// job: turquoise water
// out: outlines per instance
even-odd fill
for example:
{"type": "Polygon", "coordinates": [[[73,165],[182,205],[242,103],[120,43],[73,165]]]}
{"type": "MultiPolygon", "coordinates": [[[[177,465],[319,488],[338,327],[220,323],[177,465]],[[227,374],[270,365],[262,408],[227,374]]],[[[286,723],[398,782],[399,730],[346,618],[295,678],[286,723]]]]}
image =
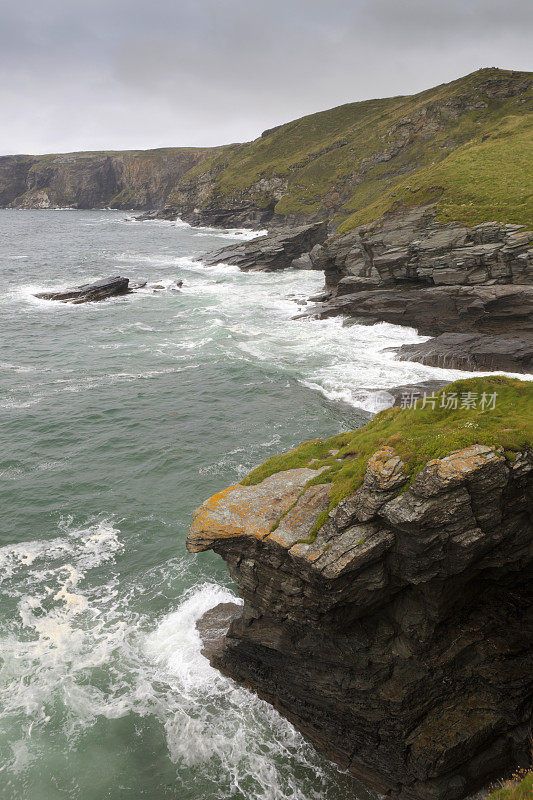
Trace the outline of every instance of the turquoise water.
{"type": "Polygon", "coordinates": [[[201,655],[194,622],[205,610],[235,593],[221,560],[213,554],[187,555],[184,544],[193,509],[211,494],[240,479],[257,463],[304,440],[360,425],[387,402],[384,387],[434,376],[459,374],[394,361],[386,347],[419,339],[414,331],[384,324],[373,327],[291,319],[302,305],[294,302],[321,289],[321,273],[242,274],[230,267],[207,268],[190,257],[246,237],[246,232],[226,234],[171,223],[126,221],[122,211],[0,211],[0,368],[1,372],[0,485],[0,793],[1,800],[134,800],[252,798],[259,800],[364,800],[372,796],[319,756],[286,721],[264,703],[216,673],[201,655]],[[73,306],[34,299],[34,291],[80,283],[117,273],[165,286],[97,304],[73,306]],[[185,281],[182,292],[171,290],[177,277],[185,281]]]}

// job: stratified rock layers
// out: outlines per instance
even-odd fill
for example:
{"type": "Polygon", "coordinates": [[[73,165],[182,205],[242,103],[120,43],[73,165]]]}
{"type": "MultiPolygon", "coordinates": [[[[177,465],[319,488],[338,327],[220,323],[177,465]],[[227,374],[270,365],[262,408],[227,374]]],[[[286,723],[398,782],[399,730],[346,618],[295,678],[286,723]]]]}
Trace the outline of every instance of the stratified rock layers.
{"type": "Polygon", "coordinates": [[[391,447],[384,447],[370,459],[362,487],[335,507],[313,541],[310,532],[318,514],[328,508],[330,485],[306,485],[318,472],[310,468],[286,470],[252,486],[236,485],[213,497],[198,509],[187,542],[190,551],[212,549],[223,557],[243,599],[224,639],[206,649],[212,664],[271,703],[326,755],[386,796],[408,800],[458,800],[517,762],[527,763],[533,684],[531,568],[533,554],[532,505],[533,453],[522,453],[512,462],[490,447],[474,445],[427,464],[407,490],[403,464],[391,447]]]}

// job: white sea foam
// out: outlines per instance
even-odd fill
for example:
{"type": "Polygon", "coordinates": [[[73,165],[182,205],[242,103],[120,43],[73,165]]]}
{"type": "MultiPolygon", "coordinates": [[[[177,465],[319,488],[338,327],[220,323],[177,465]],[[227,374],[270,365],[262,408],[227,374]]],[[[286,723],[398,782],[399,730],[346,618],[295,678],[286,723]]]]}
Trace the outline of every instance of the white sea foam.
{"type": "MultiPolygon", "coordinates": [[[[320,788],[325,777],[321,761],[288,722],[281,718],[272,708],[213,669],[202,655],[196,622],[205,611],[220,602],[239,602],[227,588],[207,582],[189,588],[175,610],[150,625],[133,611],[135,597],[144,590],[142,585],[123,586],[113,563],[123,547],[117,527],[105,520],[77,528],[68,520],[62,524],[60,535],[51,541],[37,540],[0,548],[0,574],[6,596],[16,603],[18,620],[0,635],[2,662],[0,669],[0,725],[9,725],[12,756],[1,768],[11,776],[24,771],[41,755],[40,747],[52,730],[73,745],[78,735],[96,723],[99,718],[114,719],[131,714],[158,718],[165,733],[169,757],[180,771],[180,780],[193,787],[200,777],[214,799],[238,796],[258,800],[323,800],[320,788]],[[91,572],[106,563],[106,571],[91,578],[91,572]],[[103,669],[110,677],[103,684],[97,679],[103,669]],[[61,704],[60,731],[56,710],[61,704]]],[[[176,559],[146,573],[146,584],[152,591],[170,587],[185,567],[176,559]]]]}
{"type": "Polygon", "coordinates": [[[268,234],[268,229],[255,230],[247,228],[218,228],[206,226],[193,226],[178,217],[173,224],[177,227],[189,229],[194,232],[199,236],[214,236],[231,239],[247,241],[268,234]]]}

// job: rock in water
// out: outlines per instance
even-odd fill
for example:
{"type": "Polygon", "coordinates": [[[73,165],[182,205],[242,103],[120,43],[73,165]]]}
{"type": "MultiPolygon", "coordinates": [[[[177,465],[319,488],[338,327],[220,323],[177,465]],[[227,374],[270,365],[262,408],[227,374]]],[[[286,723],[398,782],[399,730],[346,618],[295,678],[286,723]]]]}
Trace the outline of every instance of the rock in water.
{"type": "Polygon", "coordinates": [[[240,484],[215,495],[198,509],[186,544],[191,552],[212,549],[224,558],[245,605],[240,608],[223,606],[209,612],[199,627],[205,638],[205,653],[213,665],[272,704],[327,756],[378,791],[397,800],[460,800],[518,762],[528,764],[528,727],[531,723],[533,676],[533,620],[531,614],[533,539],[531,504],[533,453],[529,450],[509,461],[493,447],[475,444],[428,462],[410,486],[403,462],[391,446],[381,448],[370,458],[362,486],[334,509],[313,539],[313,526],[318,514],[328,510],[331,485],[307,485],[318,471],[301,467],[279,472],[254,485],[240,484]],[[224,620],[229,627],[225,637],[219,631],[224,620]]]}
{"type": "Polygon", "coordinates": [[[129,279],[119,276],[102,279],[91,284],[87,284],[76,287],[67,288],[58,292],[40,293],[35,295],[36,298],[66,302],[70,302],[76,304],[98,301],[111,297],[131,293],[132,289],[129,286],[129,279]]]}
{"type": "Polygon", "coordinates": [[[314,248],[325,240],[327,235],[327,222],[319,222],[313,224],[287,229],[263,236],[241,244],[227,247],[214,253],[210,253],[202,257],[202,262],[208,265],[223,263],[238,266],[241,270],[248,271],[252,270],[273,271],[286,268],[315,269],[310,253],[314,248]]]}
{"type": "Polygon", "coordinates": [[[398,351],[397,359],[405,361],[415,361],[431,366],[453,369],[481,371],[490,370],[502,370],[515,373],[533,373],[533,334],[528,334],[521,338],[506,336],[499,337],[480,334],[454,333],[444,333],[434,339],[421,343],[402,345],[398,351]]]}

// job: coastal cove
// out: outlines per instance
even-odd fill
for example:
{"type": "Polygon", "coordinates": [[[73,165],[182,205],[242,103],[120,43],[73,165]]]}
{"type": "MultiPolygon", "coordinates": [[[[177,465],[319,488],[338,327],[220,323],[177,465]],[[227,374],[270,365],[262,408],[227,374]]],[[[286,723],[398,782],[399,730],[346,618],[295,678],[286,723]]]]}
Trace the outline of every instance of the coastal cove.
{"type": "Polygon", "coordinates": [[[472,374],[395,360],[389,348],[426,341],[412,329],[386,323],[359,325],[341,319],[292,319],[307,308],[302,301],[320,291],[325,277],[321,271],[241,272],[234,266],[207,266],[191,259],[254,236],[248,231],[227,232],[164,221],[135,222],[122,211],[0,211],[2,282],[1,304],[2,430],[0,561],[2,663],[0,667],[0,784],[10,800],[50,800],[67,795],[74,800],[229,797],[263,800],[370,800],[376,796],[323,758],[273,708],[214,671],[201,654],[196,622],[208,608],[235,598],[236,592],[221,559],[212,553],[192,558],[184,549],[193,510],[212,494],[240,480],[261,462],[306,440],[358,428],[393,400],[385,389],[432,379],[449,381],[472,374]],[[161,287],[79,307],[35,299],[34,294],[118,274],[161,287]]]}

